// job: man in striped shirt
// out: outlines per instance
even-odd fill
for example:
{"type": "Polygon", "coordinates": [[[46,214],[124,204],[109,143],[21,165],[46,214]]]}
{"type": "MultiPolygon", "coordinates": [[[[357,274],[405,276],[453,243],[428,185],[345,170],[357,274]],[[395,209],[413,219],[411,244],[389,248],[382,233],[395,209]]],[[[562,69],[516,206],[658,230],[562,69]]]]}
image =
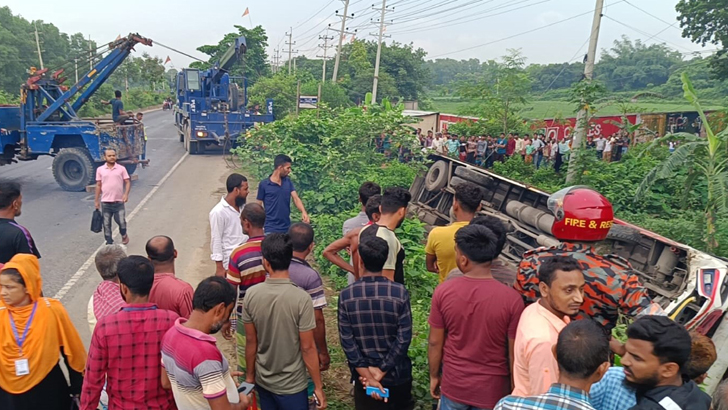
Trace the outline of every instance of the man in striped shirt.
{"type": "Polygon", "coordinates": [[[523,397],[509,396],[502,399],[496,406],[494,410],[549,410],[553,409],[570,410],[595,410],[589,401],[589,391],[592,385],[600,380],[609,368],[609,342],[601,328],[597,323],[591,320],[580,320],[569,323],[560,333],[555,348],[555,353],[559,368],[559,375],[558,382],[551,385],[547,393],[536,396],[523,397]]]}
{"type": "Polygon", "coordinates": [[[241,214],[241,222],[244,234],[248,236],[248,240],[232,251],[226,276],[228,282],[237,288],[238,292],[235,315],[230,327],[236,334],[236,343],[238,362],[238,370],[245,372],[245,329],[241,319],[243,308],[243,303],[246,291],[252,286],[264,282],[266,277],[266,272],[263,266],[263,262],[261,247],[262,240],[264,239],[265,211],[261,205],[252,203],[245,206],[241,214]]]}
{"type": "Polygon", "coordinates": [[[314,249],[314,231],[310,224],[302,223],[296,223],[290,227],[288,233],[293,245],[293,257],[289,269],[289,273],[291,281],[310,295],[313,303],[316,325],[314,336],[319,357],[320,371],[329,369],[330,360],[326,338],[326,329],[323,308],[327,306],[322,280],[320,274],[310,266],[306,259],[314,249]]]}
{"type": "Polygon", "coordinates": [[[193,310],[189,319],[179,318],[174,325],[164,336],[161,347],[162,377],[162,386],[172,390],[175,402],[178,410],[203,410],[216,409],[247,410],[249,402],[248,397],[238,392],[230,371],[228,361],[216,345],[216,340],[213,334],[220,331],[229,318],[235,304],[236,292],[222,277],[209,277],[199,284],[193,296],[193,310]]]}

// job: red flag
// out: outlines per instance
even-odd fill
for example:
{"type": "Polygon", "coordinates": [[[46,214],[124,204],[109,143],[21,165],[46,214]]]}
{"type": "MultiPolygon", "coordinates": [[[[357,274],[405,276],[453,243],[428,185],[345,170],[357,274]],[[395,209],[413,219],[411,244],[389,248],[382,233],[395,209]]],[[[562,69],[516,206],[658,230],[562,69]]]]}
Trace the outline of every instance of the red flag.
{"type": "Polygon", "coordinates": [[[355,35],[352,35],[350,42],[352,42],[352,44],[355,40],[355,35]]]}
{"type": "Polygon", "coordinates": [[[164,65],[165,65],[171,61],[171,59],[168,55],[164,63],[164,65]]]}
{"type": "Polygon", "coordinates": [[[249,9],[247,6],[243,14],[242,13],[242,17],[244,17],[248,15],[249,13],[249,9]]]}

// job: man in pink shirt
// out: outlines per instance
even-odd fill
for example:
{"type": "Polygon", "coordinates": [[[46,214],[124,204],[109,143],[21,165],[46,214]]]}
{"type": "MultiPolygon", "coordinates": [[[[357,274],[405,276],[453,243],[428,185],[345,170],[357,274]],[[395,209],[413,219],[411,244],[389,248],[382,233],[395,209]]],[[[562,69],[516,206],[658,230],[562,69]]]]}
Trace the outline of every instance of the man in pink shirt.
{"type": "Polygon", "coordinates": [[[103,222],[104,234],[107,244],[113,244],[112,227],[112,216],[119,227],[119,231],[122,236],[122,242],[125,246],[129,242],[129,238],[127,234],[124,205],[128,200],[131,184],[129,174],[124,166],[116,163],[116,151],[108,147],[105,151],[106,164],[97,168],[96,175],[95,204],[96,209],[101,209],[103,216],[103,222]]]}
{"type": "Polygon", "coordinates": [[[557,342],[559,333],[570,321],[570,317],[577,314],[584,299],[585,278],[578,262],[570,256],[558,256],[547,259],[541,266],[538,272],[540,299],[526,308],[522,314],[517,328],[514,351],[514,386],[513,395],[523,397],[543,394],[547,392],[550,386],[558,380],[559,367],[552,350],[557,342]]]}
{"type": "Polygon", "coordinates": [[[147,256],[154,267],[154,282],[149,295],[149,302],[156,304],[158,308],[172,311],[181,317],[187,319],[190,315],[192,311],[192,302],[194,291],[190,284],[175,277],[175,260],[177,256],[177,252],[174,246],[172,239],[166,236],[155,236],[148,241],[146,245],[146,250],[147,256]]]}

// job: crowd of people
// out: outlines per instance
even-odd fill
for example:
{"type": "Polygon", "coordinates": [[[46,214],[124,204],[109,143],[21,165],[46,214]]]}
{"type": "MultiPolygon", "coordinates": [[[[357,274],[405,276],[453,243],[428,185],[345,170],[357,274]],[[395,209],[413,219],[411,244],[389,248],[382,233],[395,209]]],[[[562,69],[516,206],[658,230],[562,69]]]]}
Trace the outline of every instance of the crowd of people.
{"type": "MultiPolygon", "coordinates": [[[[455,134],[450,134],[446,129],[442,132],[435,133],[428,131],[426,135],[422,133],[421,129],[416,129],[415,134],[422,149],[429,150],[442,155],[452,157],[468,163],[486,168],[491,168],[495,162],[502,162],[515,155],[520,155],[526,164],[532,164],[538,169],[543,166],[553,166],[556,172],[560,172],[563,163],[567,161],[572,149],[572,138],[568,136],[560,140],[554,137],[548,137],[542,133],[527,134],[521,135],[515,131],[507,134],[502,133],[498,136],[487,135],[473,136],[459,136],[455,134]]],[[[605,137],[601,135],[587,137],[586,148],[594,152],[597,158],[606,162],[620,161],[622,157],[629,149],[631,141],[630,134],[619,132],[609,137],[605,137]]],[[[385,141],[388,137],[383,136],[379,140],[385,141]]]]}
{"type": "MultiPolygon", "coordinates": [[[[279,154],[270,177],[260,182],[255,202],[248,203],[249,186],[246,177],[235,173],[226,178],[226,193],[209,213],[214,274],[193,287],[175,276],[177,252],[172,238],[157,235],[146,242],[146,255],[126,255],[123,245],[107,244],[95,254],[95,266],[102,280],[88,302],[88,322],[93,335],[87,352],[62,303],[43,295],[38,253],[28,232],[13,220],[21,213],[22,198],[18,184],[0,183],[0,318],[0,407],[4,410],[67,410],[74,405],[83,410],[107,409],[214,410],[226,409],[304,410],[327,407],[321,374],[329,368],[330,360],[323,309],[328,305],[322,278],[310,262],[316,235],[290,177],[292,159],[279,154]],[[216,343],[217,332],[236,345],[237,363],[231,365],[216,343]],[[291,223],[291,201],[301,210],[303,222],[291,223]]],[[[430,392],[442,410],[518,409],[617,410],[709,410],[712,399],[698,388],[717,355],[712,341],[667,318],[661,307],[653,302],[629,265],[597,253],[593,245],[605,238],[613,220],[612,206],[603,196],[585,187],[566,188],[550,197],[549,206],[555,217],[551,234],[562,242],[558,246],[530,250],[516,269],[499,260],[509,230],[500,218],[482,213],[483,190],[467,181],[455,187],[452,224],[431,230],[425,247],[427,268],[439,277],[428,321],[430,392]],[[620,315],[633,319],[624,344],[610,336],[620,315]],[[614,353],[621,357],[621,367],[611,367],[614,353]]],[[[324,256],[349,274],[349,283],[336,298],[340,347],[349,365],[355,409],[414,410],[412,358],[408,354],[413,335],[411,303],[405,279],[405,249],[395,233],[406,217],[411,195],[404,187],[382,187],[369,180],[357,192],[362,212],[342,224],[342,238],[326,246],[324,256]]],[[[714,410],[727,410],[728,386],[722,384],[713,398],[714,410]]]]}

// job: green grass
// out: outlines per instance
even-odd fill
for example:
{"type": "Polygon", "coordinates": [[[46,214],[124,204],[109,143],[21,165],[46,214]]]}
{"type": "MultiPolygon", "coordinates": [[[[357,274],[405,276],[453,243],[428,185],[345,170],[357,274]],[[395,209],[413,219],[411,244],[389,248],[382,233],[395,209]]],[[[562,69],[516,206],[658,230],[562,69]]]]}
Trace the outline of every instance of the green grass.
{"type": "MultiPolygon", "coordinates": [[[[567,118],[575,116],[574,108],[574,104],[564,101],[531,101],[522,114],[524,117],[532,119],[540,119],[558,117],[567,118]]],[[[693,107],[687,103],[675,101],[676,102],[641,102],[629,104],[639,108],[640,113],[678,112],[683,111],[694,111],[693,107]]],[[[442,99],[434,98],[432,101],[433,107],[433,111],[452,114],[461,114],[463,110],[469,105],[469,101],[452,98],[442,99]]],[[[617,115],[621,114],[619,106],[615,105],[609,105],[598,110],[596,115],[617,115]]],[[[719,106],[706,106],[705,110],[712,110],[724,108],[719,106]]]]}

